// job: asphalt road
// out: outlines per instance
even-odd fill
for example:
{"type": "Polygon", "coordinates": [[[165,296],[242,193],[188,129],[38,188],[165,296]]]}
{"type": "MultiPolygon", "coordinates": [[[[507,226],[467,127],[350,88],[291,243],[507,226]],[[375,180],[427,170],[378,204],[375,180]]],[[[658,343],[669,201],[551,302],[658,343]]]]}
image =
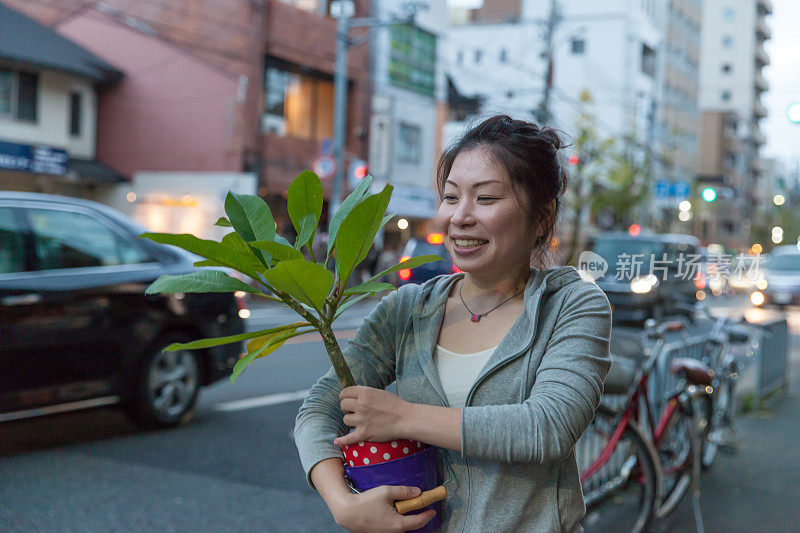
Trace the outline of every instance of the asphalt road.
{"type": "MultiPolygon", "coordinates": [[[[337,531],[321,499],[307,486],[290,433],[302,395],[329,366],[321,342],[308,337],[252,364],[233,386],[226,380],[202,391],[195,418],[189,425],[168,431],[139,431],[117,410],[105,408],[0,424],[0,531],[226,531],[337,531]]],[[[706,531],[786,531],[795,527],[800,490],[800,451],[800,401],[796,388],[787,400],[771,411],[743,417],[739,425],[740,449],[738,457],[720,456],[713,469],[703,477],[703,506],[706,531]]],[[[688,499],[657,529],[665,531],[681,531],[694,529],[688,499]]],[[[254,309],[250,327],[261,328],[280,323],[285,316],[277,308],[254,309]]],[[[364,304],[342,318],[340,334],[344,342],[370,307],[364,304]]],[[[792,311],[796,334],[799,311],[792,311]]],[[[735,302],[727,308],[734,313],[741,305],[735,302]]]]}

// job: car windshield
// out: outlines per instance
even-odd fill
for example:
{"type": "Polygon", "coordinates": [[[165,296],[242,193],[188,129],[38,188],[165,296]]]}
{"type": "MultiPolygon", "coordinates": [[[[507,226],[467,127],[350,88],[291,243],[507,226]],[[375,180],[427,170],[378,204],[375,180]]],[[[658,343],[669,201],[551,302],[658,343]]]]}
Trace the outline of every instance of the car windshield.
{"type": "Polygon", "coordinates": [[[800,254],[782,254],[772,256],[765,265],[765,268],[775,271],[796,271],[800,272],[800,254]]]}
{"type": "Polygon", "coordinates": [[[651,256],[660,261],[665,248],[662,242],[643,239],[600,239],[595,243],[593,251],[604,259],[608,264],[607,276],[619,274],[615,277],[632,278],[636,270],[636,265],[640,265],[639,273],[643,274],[649,272],[651,256]]]}

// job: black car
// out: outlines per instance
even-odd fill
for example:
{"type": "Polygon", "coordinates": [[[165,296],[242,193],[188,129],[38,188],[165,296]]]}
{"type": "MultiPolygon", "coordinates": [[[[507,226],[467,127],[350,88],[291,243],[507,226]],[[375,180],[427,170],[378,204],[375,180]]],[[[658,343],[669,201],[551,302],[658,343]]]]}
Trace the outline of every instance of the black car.
{"type": "Polygon", "coordinates": [[[239,314],[243,301],[233,294],[203,294],[145,295],[146,287],[161,275],[189,273],[198,258],[178,249],[136,237],[145,230],[117,211],[94,202],[50,195],[0,191],[0,422],[78,408],[121,403],[142,426],[172,426],[190,418],[200,387],[228,376],[242,349],[239,343],[206,350],[161,352],[170,343],[243,333],[245,324],[239,314]]]}
{"type": "Polygon", "coordinates": [[[459,271],[452,261],[444,244],[444,236],[440,233],[430,233],[424,239],[410,238],[403,250],[400,260],[404,261],[410,258],[425,255],[438,255],[445,260],[429,262],[414,268],[401,270],[398,274],[400,284],[415,283],[420,284],[441,274],[451,274],[459,271]]]}
{"type": "Polygon", "coordinates": [[[614,320],[618,322],[641,322],[648,318],[660,319],[668,315],[681,315],[686,313],[687,305],[696,303],[700,289],[698,284],[703,268],[699,240],[692,235],[642,233],[635,236],[620,232],[613,232],[600,235],[593,240],[591,250],[605,262],[607,269],[603,275],[596,277],[595,282],[606,294],[613,309],[614,320]]]}

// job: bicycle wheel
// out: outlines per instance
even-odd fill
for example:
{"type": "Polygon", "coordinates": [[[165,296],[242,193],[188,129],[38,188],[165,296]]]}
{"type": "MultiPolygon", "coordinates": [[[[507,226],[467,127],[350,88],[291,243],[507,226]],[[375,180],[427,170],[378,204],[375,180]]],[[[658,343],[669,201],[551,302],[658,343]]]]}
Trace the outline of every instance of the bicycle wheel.
{"type": "Polygon", "coordinates": [[[720,447],[730,450],[734,450],[735,446],[733,442],[733,422],[736,411],[736,400],[733,389],[735,385],[732,379],[725,378],[720,381],[714,394],[713,409],[710,428],[703,443],[702,456],[702,467],[705,471],[711,467],[720,447]]]}
{"type": "Polygon", "coordinates": [[[586,532],[605,532],[609,531],[638,532],[646,531],[654,516],[658,495],[657,460],[655,452],[636,425],[628,425],[615,445],[609,458],[588,477],[584,475],[600,457],[616,428],[612,420],[598,413],[595,419],[575,446],[578,460],[587,512],[582,524],[586,532]]]}
{"type": "Polygon", "coordinates": [[[662,437],[656,448],[661,465],[661,491],[662,499],[656,513],[657,518],[663,518],[673,511],[686,493],[691,484],[693,451],[692,436],[692,420],[691,415],[676,411],[670,419],[662,437]]]}

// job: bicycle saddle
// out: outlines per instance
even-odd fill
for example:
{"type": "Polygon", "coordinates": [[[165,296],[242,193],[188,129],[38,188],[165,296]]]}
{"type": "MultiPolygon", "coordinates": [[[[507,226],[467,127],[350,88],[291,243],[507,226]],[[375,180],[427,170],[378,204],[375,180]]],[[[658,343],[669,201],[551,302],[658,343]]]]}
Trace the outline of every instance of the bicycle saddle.
{"type": "Polygon", "coordinates": [[[677,374],[683,373],[690,384],[704,386],[711,385],[713,381],[713,377],[714,373],[712,369],[703,363],[695,359],[679,357],[672,360],[670,364],[670,373],[677,374]]]}

